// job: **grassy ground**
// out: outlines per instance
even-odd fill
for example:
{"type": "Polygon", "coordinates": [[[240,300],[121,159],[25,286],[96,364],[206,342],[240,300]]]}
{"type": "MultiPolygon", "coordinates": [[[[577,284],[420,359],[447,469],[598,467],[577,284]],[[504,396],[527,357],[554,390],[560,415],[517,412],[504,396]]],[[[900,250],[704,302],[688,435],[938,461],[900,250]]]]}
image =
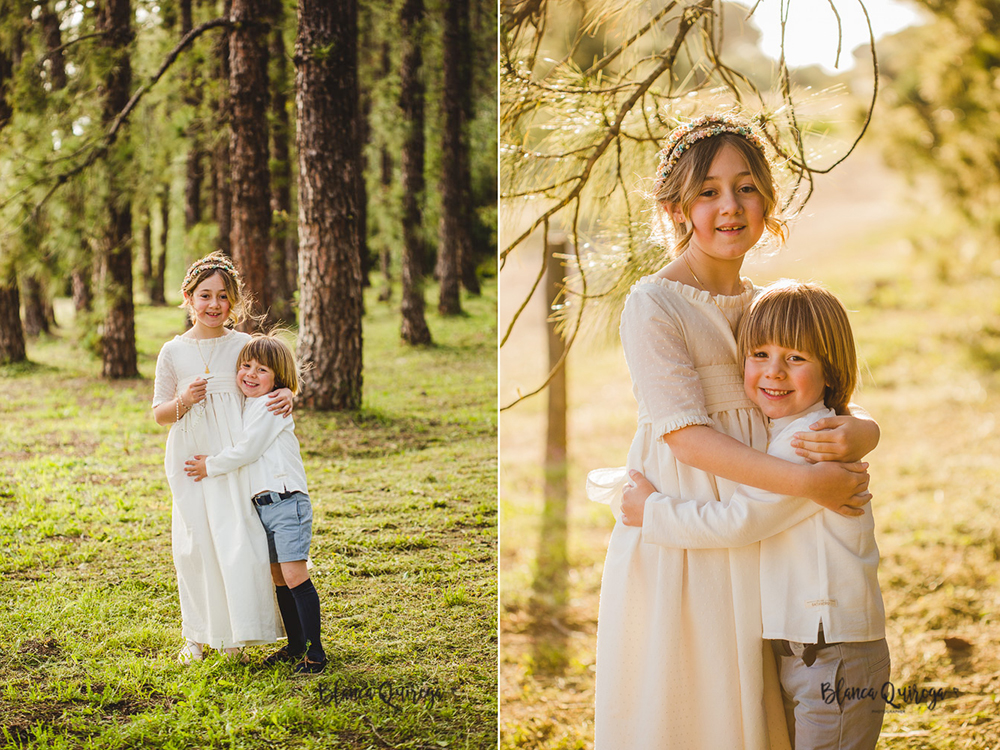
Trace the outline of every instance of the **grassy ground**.
{"type": "MultiPolygon", "coordinates": [[[[883,427],[881,445],[870,455],[877,537],[882,557],[879,575],[886,607],[894,686],[937,689],[939,698],[901,691],[885,720],[879,748],[916,750],[1000,747],[1000,537],[998,533],[1000,461],[1000,306],[996,292],[1000,266],[999,249],[962,237],[944,217],[920,210],[912,192],[868,154],[858,153],[828,177],[818,178],[818,191],[784,251],[772,260],[749,264],[744,271],[760,284],[781,277],[820,280],[845,300],[867,369],[859,399],[883,427]]],[[[570,415],[569,606],[559,620],[537,623],[528,612],[541,500],[544,397],[532,399],[501,415],[501,499],[501,748],[592,748],[594,656],[600,578],[612,522],[607,508],[585,501],[584,482],[588,469],[622,464],[634,430],[635,405],[619,347],[577,350],[569,365],[570,415]],[[565,668],[551,670],[553,647],[563,651],[565,668]]],[[[530,310],[529,326],[501,350],[501,404],[530,389],[541,374],[542,318],[541,305],[530,310]]],[[[501,327],[513,313],[512,302],[530,276],[532,261],[522,260],[526,268],[506,270],[500,308],[501,327]]]]}
{"type": "Polygon", "coordinates": [[[258,663],[272,648],[250,648],[252,663],[245,667],[216,655],[190,667],[179,666],[180,616],[170,548],[170,497],[161,466],[166,434],[149,415],[155,356],[161,343],[184,329],[177,308],[138,308],[140,380],[110,382],[99,379],[99,361],[81,349],[68,306],[60,300],[58,336],[29,344],[30,365],[0,369],[0,747],[145,748],[487,748],[496,746],[496,283],[478,299],[464,299],[467,316],[447,319],[428,313],[436,347],[411,349],[399,342],[399,313],[369,296],[366,302],[364,407],[358,414],[296,414],[296,421],[314,505],[313,576],[322,601],[324,642],[332,662],[321,677],[292,678],[288,668],[264,669],[258,663]]]}

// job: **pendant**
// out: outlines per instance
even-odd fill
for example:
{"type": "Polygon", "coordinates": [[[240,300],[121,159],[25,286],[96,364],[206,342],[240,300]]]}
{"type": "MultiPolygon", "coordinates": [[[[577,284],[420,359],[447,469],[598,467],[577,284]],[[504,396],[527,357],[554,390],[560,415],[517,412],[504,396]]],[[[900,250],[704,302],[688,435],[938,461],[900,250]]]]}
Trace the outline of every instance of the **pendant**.
{"type": "Polygon", "coordinates": [[[205,373],[208,374],[210,373],[209,367],[206,364],[205,373]]]}

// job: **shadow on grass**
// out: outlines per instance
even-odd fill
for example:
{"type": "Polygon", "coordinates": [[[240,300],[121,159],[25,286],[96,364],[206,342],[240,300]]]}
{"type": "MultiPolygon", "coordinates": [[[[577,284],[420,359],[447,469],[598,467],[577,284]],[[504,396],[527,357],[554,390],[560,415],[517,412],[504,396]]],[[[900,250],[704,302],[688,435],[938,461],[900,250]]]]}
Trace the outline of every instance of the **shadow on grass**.
{"type": "Polygon", "coordinates": [[[0,378],[20,378],[43,374],[50,374],[60,372],[60,368],[27,360],[21,362],[4,364],[0,364],[0,378]]]}

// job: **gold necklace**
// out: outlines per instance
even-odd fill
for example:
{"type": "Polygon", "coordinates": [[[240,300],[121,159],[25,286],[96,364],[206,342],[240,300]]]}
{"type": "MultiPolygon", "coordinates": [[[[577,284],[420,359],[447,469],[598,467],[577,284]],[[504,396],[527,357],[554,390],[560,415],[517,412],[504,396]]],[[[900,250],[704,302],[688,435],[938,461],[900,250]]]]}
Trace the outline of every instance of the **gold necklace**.
{"type": "Polygon", "coordinates": [[[205,366],[205,374],[210,374],[210,368],[209,366],[214,356],[216,346],[217,345],[213,343],[211,351],[208,360],[206,361],[203,354],[201,350],[200,343],[201,339],[195,339],[199,354],[205,366]]]}

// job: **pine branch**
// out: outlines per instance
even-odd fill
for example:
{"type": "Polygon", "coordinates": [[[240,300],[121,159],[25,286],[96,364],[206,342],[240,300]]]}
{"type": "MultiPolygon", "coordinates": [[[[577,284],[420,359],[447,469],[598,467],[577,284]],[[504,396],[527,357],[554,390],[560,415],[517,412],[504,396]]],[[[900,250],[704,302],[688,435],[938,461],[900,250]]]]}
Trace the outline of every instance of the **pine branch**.
{"type": "Polygon", "coordinates": [[[59,54],[68,48],[78,43],[89,39],[103,37],[109,34],[109,31],[100,31],[83,35],[67,42],[49,51],[35,62],[35,68],[41,68],[45,61],[59,54]]]}

